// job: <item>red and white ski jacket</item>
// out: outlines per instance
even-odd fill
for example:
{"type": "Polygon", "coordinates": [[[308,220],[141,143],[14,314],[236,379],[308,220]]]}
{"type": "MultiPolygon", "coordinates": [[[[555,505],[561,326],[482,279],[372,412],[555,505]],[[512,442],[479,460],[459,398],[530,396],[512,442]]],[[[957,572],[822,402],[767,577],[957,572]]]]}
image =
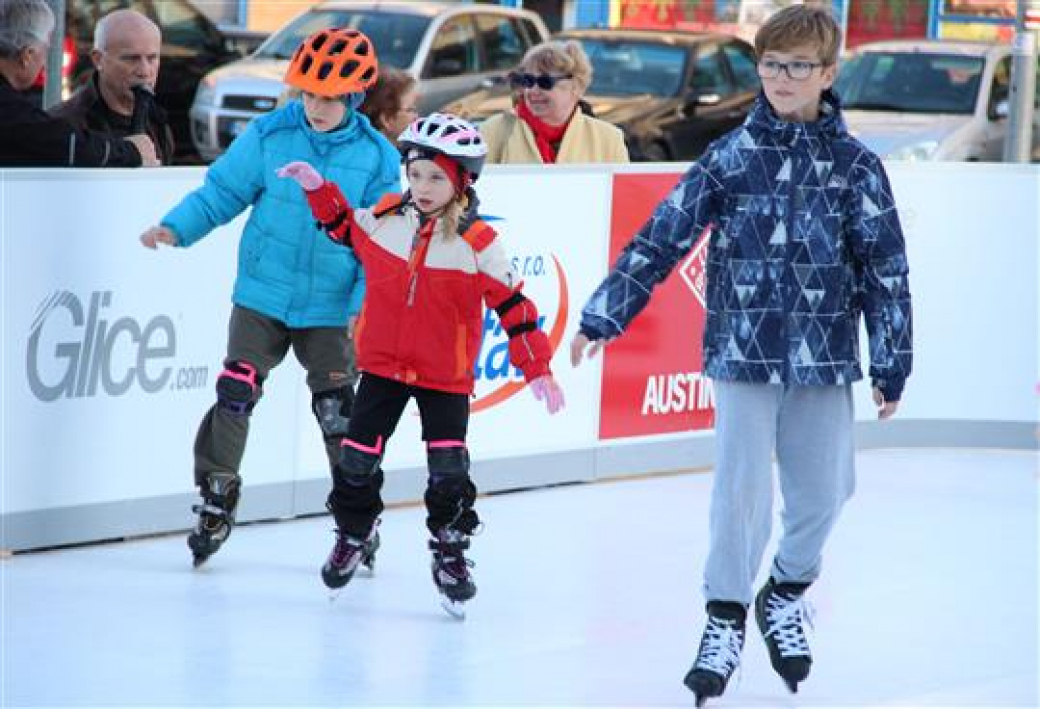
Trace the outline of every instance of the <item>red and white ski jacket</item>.
{"type": "Polygon", "coordinates": [[[462,235],[446,235],[441,219],[432,219],[421,225],[418,212],[412,205],[402,204],[400,195],[387,195],[372,209],[352,209],[335,183],[327,182],[306,196],[314,214],[333,240],[351,246],[366,270],[366,293],[354,334],[359,370],[420,387],[455,393],[473,393],[474,365],[479,352],[483,329],[484,304],[496,311],[509,337],[510,362],[522,370],[527,382],[550,373],[549,363],[552,353],[547,336],[538,327],[538,313],[534,303],[527,299],[496,231],[477,219],[462,235]]]}

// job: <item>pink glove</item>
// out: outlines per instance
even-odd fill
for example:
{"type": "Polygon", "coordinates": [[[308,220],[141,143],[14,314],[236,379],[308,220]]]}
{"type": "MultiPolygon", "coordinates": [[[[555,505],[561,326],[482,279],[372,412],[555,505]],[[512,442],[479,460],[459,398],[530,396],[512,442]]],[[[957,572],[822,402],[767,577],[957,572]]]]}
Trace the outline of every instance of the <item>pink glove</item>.
{"type": "Polygon", "coordinates": [[[531,381],[529,385],[535,398],[540,401],[544,401],[548,411],[551,415],[555,414],[563,408],[564,404],[564,397],[562,389],[551,375],[544,375],[531,381]]]}
{"type": "Polygon", "coordinates": [[[290,178],[296,181],[305,191],[310,192],[316,190],[324,184],[324,178],[308,163],[304,161],[296,161],[287,164],[277,170],[276,175],[281,178],[290,178]]]}

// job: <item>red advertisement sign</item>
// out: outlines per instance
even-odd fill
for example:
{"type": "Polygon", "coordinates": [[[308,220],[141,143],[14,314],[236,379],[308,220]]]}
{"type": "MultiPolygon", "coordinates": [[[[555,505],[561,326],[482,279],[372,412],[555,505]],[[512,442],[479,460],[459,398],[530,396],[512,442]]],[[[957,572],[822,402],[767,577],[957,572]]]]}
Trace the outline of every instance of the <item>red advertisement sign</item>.
{"type": "MultiPolygon", "coordinates": [[[[650,303],[630,325],[624,335],[604,350],[600,429],[600,439],[607,439],[704,429],[713,426],[713,395],[710,382],[703,377],[701,350],[705,315],[704,300],[704,262],[707,239],[701,239],[695,248],[654,291],[650,303]]],[[[676,183],[680,175],[674,174],[626,174],[614,176],[610,242],[610,264],[615,261],[619,253],[676,183]]]]}

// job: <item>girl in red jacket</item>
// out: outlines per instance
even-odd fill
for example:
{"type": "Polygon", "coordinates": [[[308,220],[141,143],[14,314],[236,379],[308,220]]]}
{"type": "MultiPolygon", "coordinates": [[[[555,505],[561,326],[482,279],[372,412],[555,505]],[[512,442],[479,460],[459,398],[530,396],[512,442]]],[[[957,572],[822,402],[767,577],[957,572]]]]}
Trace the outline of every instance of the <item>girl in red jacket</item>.
{"type": "Polygon", "coordinates": [[[278,175],[295,179],[304,189],[313,212],[333,240],[353,248],[366,272],[367,292],[355,330],[358,367],[362,373],[328,504],[337,524],[337,540],[321,572],[325,584],[333,590],[347,585],[360,563],[370,567],[379,544],[377,525],[383,505],[380,495],[383,477],[379,462],[409,399],[416,398],[427,448],[429,479],[425,496],[433,557],[432,577],[450,614],[463,617],[462,604],[477,593],[464,552],[480,520],[473,508],[477,490],[469,476],[470,462],[465,442],[476,361],[482,338],[484,304],[496,310],[509,337],[510,358],[552,414],[563,406],[563,394],[548,368],[552,353],[546,335],[539,328],[536,306],[522,294],[520,282],[495,231],[475,217],[477,200],[471,185],[480,173],[488,149],[473,125],[453,116],[434,113],[411,124],[399,138],[410,189],[403,195],[388,196],[372,209],[352,209],[335,184],[324,180],[309,164],[298,162],[283,166],[278,175]]]}

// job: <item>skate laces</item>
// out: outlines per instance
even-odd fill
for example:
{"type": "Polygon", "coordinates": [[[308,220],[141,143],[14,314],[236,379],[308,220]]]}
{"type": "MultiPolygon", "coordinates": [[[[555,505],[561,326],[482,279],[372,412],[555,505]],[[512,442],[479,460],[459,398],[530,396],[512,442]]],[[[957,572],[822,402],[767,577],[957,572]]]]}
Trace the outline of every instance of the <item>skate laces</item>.
{"type": "Polygon", "coordinates": [[[223,508],[210,503],[192,505],[192,512],[199,515],[197,526],[199,533],[207,533],[213,536],[220,534],[226,529],[230,529],[229,521],[230,517],[229,513],[223,508]]]}
{"type": "Polygon", "coordinates": [[[365,541],[340,533],[336,531],[337,539],[330,557],[330,561],[333,566],[340,567],[346,566],[352,555],[359,555],[364,545],[365,541]]]}
{"type": "Polygon", "coordinates": [[[738,627],[737,621],[709,615],[707,626],[705,630],[701,648],[694,668],[708,670],[727,678],[739,664],[742,645],[742,629],[738,627]]]}
{"type": "Polygon", "coordinates": [[[430,546],[437,556],[440,567],[452,576],[458,579],[466,579],[469,575],[468,569],[474,567],[475,563],[466,557],[463,552],[469,545],[469,536],[458,530],[448,528],[440,531],[434,540],[430,542],[430,546]]]}
{"type": "Polygon", "coordinates": [[[782,657],[806,656],[811,655],[803,623],[812,628],[814,611],[802,595],[788,596],[774,590],[767,596],[765,611],[767,630],[764,637],[773,639],[782,657]]]}

